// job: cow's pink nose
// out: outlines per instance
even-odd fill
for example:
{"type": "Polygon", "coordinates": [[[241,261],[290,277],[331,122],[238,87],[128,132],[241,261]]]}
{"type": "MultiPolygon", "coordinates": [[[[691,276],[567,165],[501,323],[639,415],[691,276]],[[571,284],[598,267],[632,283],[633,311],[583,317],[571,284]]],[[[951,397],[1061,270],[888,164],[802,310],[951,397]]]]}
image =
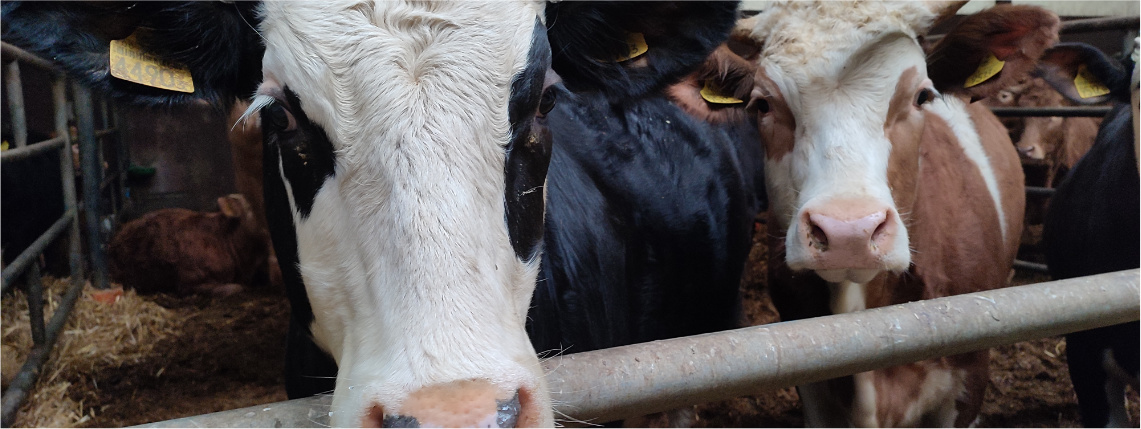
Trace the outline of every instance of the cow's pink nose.
{"type": "Polygon", "coordinates": [[[440,427],[509,428],[516,427],[520,414],[521,406],[518,392],[506,399],[500,398],[499,390],[491,383],[483,380],[464,380],[425,387],[410,393],[396,413],[386,414],[381,406],[374,406],[362,423],[362,427],[440,427]]]}
{"type": "Polygon", "coordinates": [[[801,219],[801,230],[805,232],[802,239],[811,257],[810,269],[858,269],[883,268],[883,259],[892,249],[897,227],[891,208],[877,206],[858,210],[851,207],[828,207],[806,212],[801,219]]]}

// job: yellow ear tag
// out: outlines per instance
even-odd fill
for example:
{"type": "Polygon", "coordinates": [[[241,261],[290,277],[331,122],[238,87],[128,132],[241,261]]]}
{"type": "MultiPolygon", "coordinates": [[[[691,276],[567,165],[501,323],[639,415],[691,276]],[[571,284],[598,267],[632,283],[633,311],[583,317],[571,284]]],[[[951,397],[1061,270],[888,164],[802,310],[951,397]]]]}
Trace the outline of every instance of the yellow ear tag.
{"type": "Polygon", "coordinates": [[[627,55],[617,57],[615,61],[620,62],[627,61],[639,57],[648,51],[648,46],[642,33],[627,33],[626,41],[629,51],[627,55]]]}
{"type": "Polygon", "coordinates": [[[721,89],[711,78],[705,81],[704,87],[700,91],[702,98],[709,103],[718,104],[737,104],[742,103],[745,101],[730,96],[724,95],[721,89]]]}
{"type": "Polygon", "coordinates": [[[9,149],[9,143],[7,140],[3,140],[1,144],[0,142],[0,151],[5,151],[9,149]]]}
{"type": "Polygon", "coordinates": [[[179,92],[194,93],[194,85],[188,68],[180,64],[174,64],[160,60],[142,51],[135,40],[134,34],[125,39],[119,40],[111,40],[110,45],[110,67],[111,75],[117,78],[147,86],[179,92]]]}
{"type": "Polygon", "coordinates": [[[964,88],[969,88],[980,84],[998,74],[1002,69],[1005,63],[1005,62],[997,59],[993,54],[989,54],[982,62],[977,70],[972,75],[968,77],[964,85],[964,88]]]}
{"type": "Polygon", "coordinates": [[[1085,64],[1079,66],[1077,74],[1074,80],[1075,87],[1080,97],[1084,99],[1110,94],[1110,90],[1105,86],[1090,72],[1085,64]]]}

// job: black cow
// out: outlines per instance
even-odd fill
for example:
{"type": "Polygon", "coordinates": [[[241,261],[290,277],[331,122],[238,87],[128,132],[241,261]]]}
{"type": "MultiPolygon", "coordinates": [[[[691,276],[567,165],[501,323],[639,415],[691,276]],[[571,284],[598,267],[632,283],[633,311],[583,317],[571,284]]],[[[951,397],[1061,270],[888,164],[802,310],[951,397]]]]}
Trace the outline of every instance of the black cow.
{"type": "MultiPolygon", "coordinates": [[[[1074,167],[1058,187],[1048,206],[1043,233],[1049,270],[1056,280],[1141,267],[1140,222],[1139,174],[1132,120],[1137,106],[1130,106],[1130,73],[1135,69],[1130,60],[1123,66],[1093,47],[1082,44],[1059,44],[1046,53],[1039,72],[1062,94],[1079,103],[1115,102],[1113,109],[1104,119],[1092,148],[1074,167]],[[1083,98],[1076,88],[1074,81],[1083,65],[1110,93],[1083,98]]],[[[1138,385],[1139,341],[1139,322],[1133,322],[1068,334],[1066,352],[1070,374],[1078,399],[1083,425],[1090,427],[1127,427],[1130,422],[1124,407],[1125,384],[1138,385]]]]}

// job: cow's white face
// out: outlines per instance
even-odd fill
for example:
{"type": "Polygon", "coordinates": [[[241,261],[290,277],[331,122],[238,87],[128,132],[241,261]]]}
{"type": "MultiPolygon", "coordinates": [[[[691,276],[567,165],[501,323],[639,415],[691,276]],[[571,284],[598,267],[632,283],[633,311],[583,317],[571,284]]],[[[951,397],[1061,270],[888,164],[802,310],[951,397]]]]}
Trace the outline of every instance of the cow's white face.
{"type": "MultiPolygon", "coordinates": [[[[803,7],[838,8],[835,22],[806,21],[797,14],[800,4],[790,3],[787,13],[767,11],[761,18],[753,35],[764,41],[750,103],[757,116],[766,146],[766,175],[771,208],[781,229],[786,229],[786,261],[793,270],[813,270],[827,281],[865,283],[882,271],[905,271],[910,263],[909,238],[903,223],[914,196],[918,159],[918,145],[924,125],[924,105],[937,96],[928,77],[923,52],[915,37],[915,32],[899,15],[903,13],[880,4],[855,7],[827,3],[803,7]],[[849,19],[852,13],[866,13],[868,26],[857,26],[858,19],[849,19]]],[[[817,17],[812,10],[803,15],[817,17]]]]}
{"type": "Polygon", "coordinates": [[[264,77],[253,108],[260,109],[266,142],[266,171],[279,174],[280,185],[267,181],[267,203],[271,212],[287,202],[296,238],[297,265],[315,316],[310,328],[317,343],[334,357],[339,367],[332,411],[332,425],[400,424],[400,419],[416,418],[419,425],[462,425],[495,423],[497,407],[508,406],[518,394],[519,426],[554,425],[540,366],[525,331],[525,318],[539,268],[543,191],[550,140],[542,119],[552,79],[541,4],[428,2],[414,7],[398,2],[267,2],[260,33],[265,37],[264,77]],[[450,395],[464,396],[474,402],[468,417],[427,412],[437,403],[455,407],[450,395]],[[284,192],[274,204],[273,188],[284,192]]]}

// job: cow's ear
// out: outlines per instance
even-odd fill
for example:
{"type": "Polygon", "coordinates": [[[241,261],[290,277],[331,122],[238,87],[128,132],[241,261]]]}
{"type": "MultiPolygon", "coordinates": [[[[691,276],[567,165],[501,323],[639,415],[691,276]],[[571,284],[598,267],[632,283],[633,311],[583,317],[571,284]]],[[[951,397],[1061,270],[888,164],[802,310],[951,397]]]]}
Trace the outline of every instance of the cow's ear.
{"type": "Polygon", "coordinates": [[[665,85],[678,81],[702,63],[710,52],[725,40],[737,16],[737,2],[562,2],[550,4],[545,15],[553,57],[553,67],[571,91],[598,90],[615,99],[638,96],[661,90],[665,85]]]}
{"type": "Polygon", "coordinates": [[[265,48],[256,32],[256,4],[244,2],[10,2],[2,5],[3,40],[57,63],[60,67],[86,85],[120,100],[140,105],[169,105],[204,100],[218,106],[229,105],[237,96],[246,97],[255,90],[261,78],[261,58],[265,48]],[[124,57],[118,68],[146,83],[137,83],[111,75],[111,42],[124,39],[129,46],[117,50],[116,59],[124,57]],[[188,73],[194,89],[189,93],[185,80],[178,77],[178,69],[188,73]],[[142,56],[150,57],[153,62],[135,62],[130,59],[142,56]]]}
{"type": "Polygon", "coordinates": [[[1093,46],[1081,43],[1062,43],[1051,48],[1042,56],[1036,73],[1065,97],[1079,104],[1097,104],[1112,100],[1129,102],[1131,94],[1130,85],[1132,67],[1125,67],[1093,46]]]}
{"type": "Polygon", "coordinates": [[[757,50],[748,48],[748,44],[741,44],[740,40],[731,47],[729,43],[720,46],[710,55],[699,69],[679,82],[669,86],[667,92],[671,99],[692,116],[698,119],[716,124],[742,121],[747,120],[746,105],[750,99],[756,67],[754,63],[737,54],[749,55],[757,50]]]}
{"type": "Polygon", "coordinates": [[[1000,5],[966,17],[937,43],[927,57],[928,74],[937,89],[942,92],[968,95],[973,99],[988,97],[1006,87],[1017,83],[1033,71],[1038,60],[1046,49],[1057,42],[1060,21],[1054,13],[1040,7],[1021,5],[1000,5]]]}

